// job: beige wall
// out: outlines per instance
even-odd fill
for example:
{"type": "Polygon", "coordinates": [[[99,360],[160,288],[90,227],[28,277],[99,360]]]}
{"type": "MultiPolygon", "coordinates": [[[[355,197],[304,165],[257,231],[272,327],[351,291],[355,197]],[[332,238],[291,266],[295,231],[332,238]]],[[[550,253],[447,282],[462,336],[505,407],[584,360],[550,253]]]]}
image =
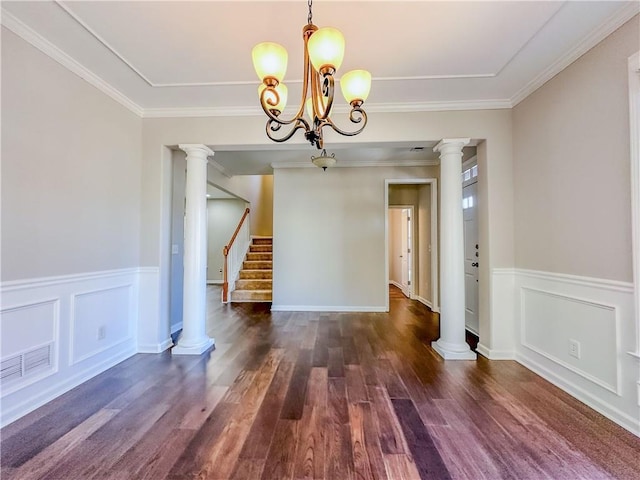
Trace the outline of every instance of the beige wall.
{"type": "Polygon", "coordinates": [[[250,222],[251,220],[251,235],[258,236],[271,236],[273,233],[273,175],[252,175],[250,176],[238,176],[237,180],[244,183],[241,189],[244,193],[246,199],[251,205],[250,222]]]}
{"type": "Polygon", "coordinates": [[[631,243],[631,215],[627,67],[627,58],[639,49],[638,16],[626,24],[514,108],[513,113],[514,144],[515,226],[516,267],[632,282],[631,243]]]}
{"type": "Polygon", "coordinates": [[[245,211],[247,205],[243,200],[231,199],[216,199],[207,201],[208,242],[207,251],[207,281],[222,281],[223,277],[222,270],[224,262],[224,256],[222,252],[223,247],[228,243],[245,211]]]}
{"type": "Polygon", "coordinates": [[[2,281],[109,270],[139,266],[140,205],[141,193],[141,119],[6,29],[2,27],[2,211],[2,281]]]}
{"type": "Polygon", "coordinates": [[[274,176],[274,261],[273,308],[298,306],[349,309],[384,309],[387,301],[387,282],[385,263],[385,179],[402,179],[433,178],[438,167],[377,167],[373,168],[336,168],[325,171],[304,168],[276,170],[274,176]]]}
{"type": "Polygon", "coordinates": [[[416,294],[424,300],[433,304],[432,293],[432,276],[431,253],[431,185],[419,185],[418,190],[418,207],[417,211],[418,233],[418,241],[417,250],[420,256],[421,262],[417,274],[418,277],[416,294]]]}

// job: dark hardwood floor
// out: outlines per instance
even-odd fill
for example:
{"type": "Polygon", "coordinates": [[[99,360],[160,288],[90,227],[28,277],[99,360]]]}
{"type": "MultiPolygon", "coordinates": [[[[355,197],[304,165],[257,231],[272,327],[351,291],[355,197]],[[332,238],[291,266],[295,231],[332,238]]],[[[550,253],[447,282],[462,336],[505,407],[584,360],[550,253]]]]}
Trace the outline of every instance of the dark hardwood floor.
{"type": "Polygon", "coordinates": [[[443,361],[428,345],[438,337],[438,319],[427,308],[392,291],[390,313],[271,313],[264,304],[221,305],[219,288],[209,288],[209,333],[216,338],[217,349],[202,357],[138,354],[1,430],[2,479],[273,479],[306,478],[338,480],[355,479],[640,479],[640,440],[513,361],[443,361]]]}

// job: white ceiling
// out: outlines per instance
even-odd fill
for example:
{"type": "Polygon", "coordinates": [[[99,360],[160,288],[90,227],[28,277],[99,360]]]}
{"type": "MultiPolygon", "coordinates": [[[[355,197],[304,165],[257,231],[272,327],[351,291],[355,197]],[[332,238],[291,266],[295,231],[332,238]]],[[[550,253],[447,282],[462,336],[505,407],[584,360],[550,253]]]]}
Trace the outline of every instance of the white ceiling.
{"type": "MultiPolygon", "coordinates": [[[[283,44],[289,52],[289,67],[285,81],[289,86],[289,99],[298,99],[301,86],[302,54],[302,28],[307,20],[307,2],[303,0],[275,1],[205,1],[201,2],[129,1],[87,1],[3,2],[1,23],[142,117],[224,115],[244,115],[261,113],[257,98],[258,81],[251,63],[251,49],[257,42],[269,40],[283,44]]],[[[316,26],[337,26],[346,37],[346,53],[342,71],[363,67],[373,73],[372,92],[364,107],[368,113],[512,107],[639,11],[638,1],[367,1],[314,0],[313,19],[316,26]]],[[[269,172],[274,153],[246,152],[216,152],[215,161],[229,174],[269,172]]],[[[407,146],[367,151],[369,158],[390,159],[389,155],[406,155],[407,146]]],[[[291,150],[275,151],[280,163],[293,161],[291,150]]],[[[342,151],[343,163],[364,161],[342,151]]],[[[307,148],[294,161],[307,161],[313,151],[307,148]]],[[[336,100],[336,112],[347,108],[342,98],[336,100]]]]}

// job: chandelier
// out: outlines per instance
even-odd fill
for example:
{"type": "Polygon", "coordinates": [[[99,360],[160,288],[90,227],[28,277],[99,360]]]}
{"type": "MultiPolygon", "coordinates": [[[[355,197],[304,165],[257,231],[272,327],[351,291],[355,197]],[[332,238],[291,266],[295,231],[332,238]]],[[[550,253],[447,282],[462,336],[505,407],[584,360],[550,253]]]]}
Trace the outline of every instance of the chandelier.
{"type": "Polygon", "coordinates": [[[298,129],[303,129],[305,138],[318,149],[324,149],[322,128],[329,126],[338,133],[345,136],[353,136],[362,132],[367,122],[367,114],[361,107],[369,94],[371,83],[371,74],[364,70],[353,70],[342,75],[340,84],[343,95],[350,106],[349,121],[362,126],[354,131],[345,131],[336,126],[330,117],[334,99],[335,75],[342,63],[344,52],[344,37],[340,31],[332,27],[319,28],[312,23],[312,0],[308,0],[308,23],[302,29],[304,45],[302,100],[296,115],[290,119],[283,119],[281,115],[286,105],[288,89],[282,81],[286,71],[288,56],[286,49],[277,43],[263,42],[254,47],[252,53],[253,64],[258,76],[262,82],[258,90],[261,106],[268,118],[266,126],[267,137],[276,142],[284,142],[290,139],[298,129]],[[280,135],[281,127],[292,125],[287,133],[280,135]],[[309,117],[305,119],[305,106],[309,117]]]}

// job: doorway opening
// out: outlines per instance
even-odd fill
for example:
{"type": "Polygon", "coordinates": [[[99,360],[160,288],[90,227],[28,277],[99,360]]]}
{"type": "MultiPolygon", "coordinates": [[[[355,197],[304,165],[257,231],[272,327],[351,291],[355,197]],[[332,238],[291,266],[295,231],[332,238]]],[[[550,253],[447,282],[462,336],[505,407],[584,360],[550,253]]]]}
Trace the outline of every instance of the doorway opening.
{"type": "Polygon", "coordinates": [[[415,284],[414,275],[415,269],[413,261],[414,241],[414,208],[411,204],[407,206],[390,206],[388,211],[389,235],[389,283],[398,287],[407,298],[414,298],[413,289],[415,284]]]}
{"type": "MultiPolygon", "coordinates": [[[[438,206],[437,179],[417,179],[385,180],[385,291],[389,290],[388,285],[392,284],[400,288],[406,297],[420,301],[435,312],[439,312],[438,273],[438,223],[437,216],[438,206]]],[[[386,310],[389,310],[389,295],[386,297],[386,310]]]]}

